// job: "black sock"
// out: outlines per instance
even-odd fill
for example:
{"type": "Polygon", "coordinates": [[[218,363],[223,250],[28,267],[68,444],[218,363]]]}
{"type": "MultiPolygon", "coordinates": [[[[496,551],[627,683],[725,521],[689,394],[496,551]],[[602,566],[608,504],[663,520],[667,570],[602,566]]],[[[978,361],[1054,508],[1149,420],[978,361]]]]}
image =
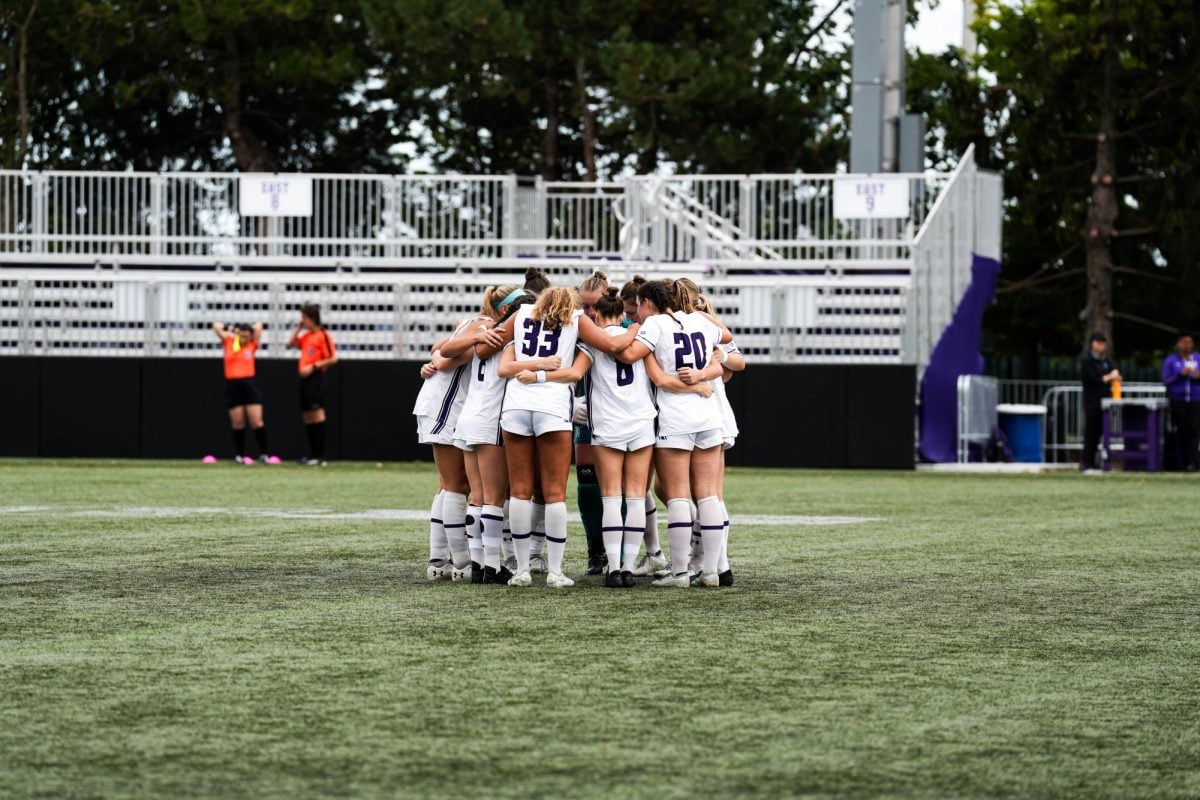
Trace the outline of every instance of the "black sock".
{"type": "Polygon", "coordinates": [[[258,446],[261,455],[265,456],[268,455],[268,445],[267,434],[264,426],[253,429],[253,430],[258,446]]]}
{"type": "Polygon", "coordinates": [[[325,456],[326,432],[326,423],[323,421],[314,425],[316,435],[315,436],[316,450],[315,455],[320,460],[324,460],[325,456]]]}
{"type": "Polygon", "coordinates": [[[235,456],[244,456],[245,436],[245,428],[240,429],[232,429],[232,434],[235,452],[235,456]]]}
{"type": "Polygon", "coordinates": [[[305,429],[306,435],[308,442],[309,458],[313,459],[317,458],[317,434],[316,430],[318,423],[307,423],[305,429]]]}

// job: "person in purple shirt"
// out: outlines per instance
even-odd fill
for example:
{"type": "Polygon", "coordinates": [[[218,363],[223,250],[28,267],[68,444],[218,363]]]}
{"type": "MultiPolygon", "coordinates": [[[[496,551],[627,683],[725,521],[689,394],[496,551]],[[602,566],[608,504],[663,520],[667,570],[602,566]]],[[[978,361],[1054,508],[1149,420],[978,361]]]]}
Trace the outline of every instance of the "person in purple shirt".
{"type": "Polygon", "coordinates": [[[1176,351],[1165,358],[1162,369],[1162,379],[1167,391],[1171,419],[1176,432],[1176,462],[1180,470],[1195,471],[1200,467],[1200,358],[1194,351],[1194,341],[1191,335],[1184,333],[1177,338],[1176,351]]]}

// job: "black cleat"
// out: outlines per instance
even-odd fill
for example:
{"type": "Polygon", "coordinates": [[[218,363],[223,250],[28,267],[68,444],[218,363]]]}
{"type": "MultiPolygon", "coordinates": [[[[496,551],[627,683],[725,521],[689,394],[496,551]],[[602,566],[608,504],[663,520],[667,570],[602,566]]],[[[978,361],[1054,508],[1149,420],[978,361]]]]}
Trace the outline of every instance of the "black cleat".
{"type": "Polygon", "coordinates": [[[623,583],[621,577],[622,573],[620,572],[609,571],[604,576],[602,585],[607,588],[623,588],[623,583]]]}
{"type": "Polygon", "coordinates": [[[597,575],[603,572],[607,564],[607,560],[605,554],[590,554],[588,560],[588,565],[586,573],[590,575],[597,575]]]}
{"type": "Polygon", "coordinates": [[[718,577],[719,581],[719,586],[724,587],[728,587],[734,585],[734,577],[731,569],[727,569],[726,571],[719,573],[718,577]]]}
{"type": "Polygon", "coordinates": [[[636,586],[636,580],[631,571],[624,570],[619,573],[621,580],[621,584],[623,588],[632,588],[636,586]]]}
{"type": "Polygon", "coordinates": [[[484,581],[484,567],[476,562],[472,562],[472,571],[471,584],[482,584],[484,581]]]}
{"type": "Polygon", "coordinates": [[[492,567],[485,567],[483,575],[482,583],[487,584],[494,584],[507,585],[509,580],[512,576],[511,571],[502,565],[498,570],[492,567]]]}

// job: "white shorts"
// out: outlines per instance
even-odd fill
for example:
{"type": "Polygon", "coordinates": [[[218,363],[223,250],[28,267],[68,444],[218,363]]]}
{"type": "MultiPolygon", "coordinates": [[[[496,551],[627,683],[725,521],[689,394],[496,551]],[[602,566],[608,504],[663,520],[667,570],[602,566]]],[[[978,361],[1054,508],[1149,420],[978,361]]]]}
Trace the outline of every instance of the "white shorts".
{"type": "Polygon", "coordinates": [[[436,417],[420,415],[416,417],[419,444],[435,444],[454,445],[454,427],[450,425],[443,425],[439,431],[433,432],[438,425],[436,417]]]}
{"type": "Polygon", "coordinates": [[[655,431],[655,420],[645,420],[643,425],[631,433],[624,433],[618,437],[600,437],[593,432],[592,440],[594,445],[627,452],[634,452],[655,444],[656,440],[655,431]]]}
{"type": "Polygon", "coordinates": [[[705,450],[722,444],[724,439],[722,429],[712,429],[695,433],[667,436],[659,436],[655,443],[657,449],[705,450]]]}
{"type": "Polygon", "coordinates": [[[540,436],[547,433],[572,430],[571,419],[543,412],[521,409],[505,410],[501,416],[501,428],[510,433],[523,436],[540,436]]]}
{"type": "Polygon", "coordinates": [[[726,450],[731,449],[735,444],[736,440],[736,436],[726,436],[723,440],[723,449],[726,450]]]}
{"type": "MultiPolygon", "coordinates": [[[[465,438],[460,438],[456,436],[454,444],[457,448],[466,452],[474,452],[477,446],[482,445],[491,445],[502,446],[503,442],[502,435],[498,423],[495,430],[495,435],[484,441],[481,436],[474,434],[470,434],[465,438]]],[[[457,434],[462,428],[456,431],[457,434]]]]}

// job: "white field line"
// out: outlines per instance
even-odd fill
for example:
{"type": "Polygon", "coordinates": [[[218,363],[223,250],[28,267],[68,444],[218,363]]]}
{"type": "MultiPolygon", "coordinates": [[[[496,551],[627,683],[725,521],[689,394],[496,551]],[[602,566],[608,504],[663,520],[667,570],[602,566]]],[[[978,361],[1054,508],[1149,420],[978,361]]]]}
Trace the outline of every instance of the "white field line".
{"type": "MultiPolygon", "coordinates": [[[[35,513],[74,517],[109,518],[200,518],[218,515],[233,517],[320,520],[423,521],[428,519],[429,511],[422,509],[374,509],[352,512],[337,512],[325,509],[238,509],[207,507],[149,507],[81,508],[23,505],[19,506],[0,506],[0,515],[7,515],[35,513]]],[[[731,522],[736,525],[781,526],[817,526],[859,524],[884,521],[883,517],[847,516],[771,515],[732,515],[731,522]]],[[[571,514],[572,521],[579,522],[579,514],[571,514]]]]}

